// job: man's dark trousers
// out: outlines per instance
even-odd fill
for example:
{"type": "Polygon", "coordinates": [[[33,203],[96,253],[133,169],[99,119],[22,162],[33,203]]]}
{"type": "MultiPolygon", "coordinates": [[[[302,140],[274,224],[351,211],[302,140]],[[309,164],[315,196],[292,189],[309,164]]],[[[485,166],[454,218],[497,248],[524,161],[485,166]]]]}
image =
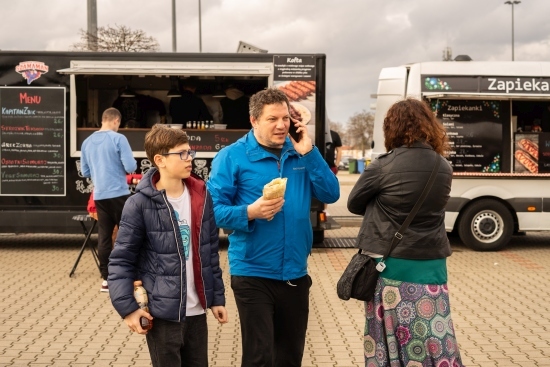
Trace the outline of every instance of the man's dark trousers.
{"type": "Polygon", "coordinates": [[[307,275],[297,279],[286,281],[281,281],[257,277],[237,276],[231,276],[231,284],[239,313],[242,337],[242,367],[296,367],[301,366],[304,349],[309,310],[309,292],[312,282],[310,277],[307,275]]]}
{"type": "Polygon", "coordinates": [[[114,198],[98,200],[94,200],[96,207],[98,218],[98,255],[100,266],[101,277],[106,280],[108,276],[108,264],[113,245],[112,236],[114,228],[119,225],[124,205],[129,195],[125,195],[123,196],[114,198]]]}

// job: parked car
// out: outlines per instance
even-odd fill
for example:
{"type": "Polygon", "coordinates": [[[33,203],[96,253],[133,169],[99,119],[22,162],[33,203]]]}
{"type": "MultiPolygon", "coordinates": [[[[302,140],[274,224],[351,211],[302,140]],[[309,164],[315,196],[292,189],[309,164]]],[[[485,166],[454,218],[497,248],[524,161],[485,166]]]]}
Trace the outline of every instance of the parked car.
{"type": "Polygon", "coordinates": [[[349,159],[353,157],[350,156],[342,156],[341,160],[338,167],[339,170],[348,170],[349,168],[349,159]]]}

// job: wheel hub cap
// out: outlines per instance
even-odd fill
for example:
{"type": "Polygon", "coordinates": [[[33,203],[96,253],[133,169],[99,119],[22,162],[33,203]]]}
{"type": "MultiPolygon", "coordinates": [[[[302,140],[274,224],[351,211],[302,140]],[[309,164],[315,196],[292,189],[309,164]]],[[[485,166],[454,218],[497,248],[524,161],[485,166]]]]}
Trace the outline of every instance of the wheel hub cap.
{"type": "Polygon", "coordinates": [[[503,233],[503,220],[501,216],[496,212],[492,211],[484,211],[477,214],[474,218],[472,222],[472,232],[476,239],[482,242],[489,243],[495,242],[500,238],[503,233]]]}

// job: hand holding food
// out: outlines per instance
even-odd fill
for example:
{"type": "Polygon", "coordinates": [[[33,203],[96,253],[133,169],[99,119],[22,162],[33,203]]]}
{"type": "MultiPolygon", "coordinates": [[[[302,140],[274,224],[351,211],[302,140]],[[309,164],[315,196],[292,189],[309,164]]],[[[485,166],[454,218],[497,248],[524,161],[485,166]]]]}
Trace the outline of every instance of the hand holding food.
{"type": "Polygon", "coordinates": [[[268,200],[283,197],[286,189],[287,178],[276,178],[264,186],[263,191],[263,197],[268,200]]]}
{"type": "MultiPolygon", "coordinates": [[[[264,186],[263,191],[263,198],[267,200],[275,199],[279,198],[283,198],[285,193],[286,187],[287,178],[276,178],[264,186]]],[[[268,221],[272,220],[276,212],[272,209],[272,216],[267,219],[268,221]]]]}
{"type": "Polygon", "coordinates": [[[284,198],[280,197],[273,199],[266,199],[262,196],[247,207],[247,212],[248,220],[260,219],[264,219],[271,220],[281,209],[284,204],[284,198]]]}
{"type": "Polygon", "coordinates": [[[247,207],[248,220],[259,219],[263,219],[272,220],[276,213],[279,212],[284,204],[284,193],[286,189],[286,178],[276,178],[264,186],[263,191],[263,196],[247,207]]]}

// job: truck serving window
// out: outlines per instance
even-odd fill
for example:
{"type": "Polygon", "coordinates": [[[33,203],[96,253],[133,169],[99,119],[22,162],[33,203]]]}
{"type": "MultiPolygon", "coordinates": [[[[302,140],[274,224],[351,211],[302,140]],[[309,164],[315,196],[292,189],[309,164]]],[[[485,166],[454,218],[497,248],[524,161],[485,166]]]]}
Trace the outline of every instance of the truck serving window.
{"type": "Polygon", "coordinates": [[[546,146],[550,140],[550,101],[527,101],[517,100],[512,102],[512,120],[513,142],[513,172],[530,174],[544,172],[550,171],[550,147],[546,146]]]}
{"type": "MultiPolygon", "coordinates": [[[[273,74],[273,63],[235,62],[214,62],[210,63],[184,62],[155,62],[137,61],[133,62],[97,61],[72,61],[70,68],[58,70],[59,74],[70,74],[71,134],[71,155],[77,158],[80,154],[80,147],[84,139],[100,127],[102,111],[109,107],[116,107],[121,111],[122,117],[120,132],[127,136],[136,157],[145,157],[142,146],[143,136],[150,127],[156,123],[166,123],[181,124],[184,129],[197,130],[227,125],[223,119],[222,104],[229,87],[244,96],[241,110],[245,110],[247,103],[246,97],[272,84],[273,74]],[[181,117],[172,116],[170,106],[173,98],[180,102],[184,83],[193,79],[194,95],[202,99],[205,112],[195,121],[180,121],[181,117]]],[[[239,130],[244,127],[233,126],[239,130]]]]}

